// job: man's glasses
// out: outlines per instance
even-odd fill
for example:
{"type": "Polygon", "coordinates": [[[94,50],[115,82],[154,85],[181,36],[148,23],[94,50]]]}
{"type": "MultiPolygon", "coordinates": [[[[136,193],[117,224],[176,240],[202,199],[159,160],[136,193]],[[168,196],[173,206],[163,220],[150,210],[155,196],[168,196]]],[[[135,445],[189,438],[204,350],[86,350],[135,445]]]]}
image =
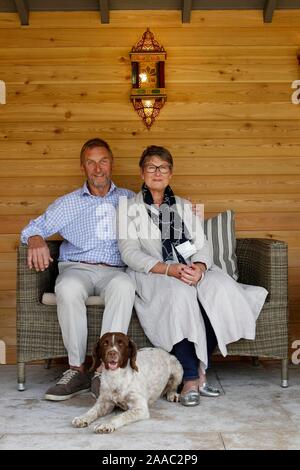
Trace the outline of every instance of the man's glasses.
{"type": "Polygon", "coordinates": [[[170,171],[170,166],[168,165],[162,165],[158,166],[154,165],[150,164],[152,165],[148,165],[145,167],[145,171],[148,173],[154,173],[158,170],[161,174],[168,174],[170,171]]]}

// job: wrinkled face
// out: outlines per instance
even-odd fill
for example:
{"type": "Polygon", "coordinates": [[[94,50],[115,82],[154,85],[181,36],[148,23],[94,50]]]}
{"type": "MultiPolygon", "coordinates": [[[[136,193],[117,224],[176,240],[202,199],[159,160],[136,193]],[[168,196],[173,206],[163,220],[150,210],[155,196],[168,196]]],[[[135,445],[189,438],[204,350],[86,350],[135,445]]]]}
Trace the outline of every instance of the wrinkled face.
{"type": "Polygon", "coordinates": [[[136,344],[125,334],[118,332],[111,332],[103,335],[98,341],[94,351],[94,367],[98,367],[101,362],[103,362],[106,369],[109,370],[114,371],[120,368],[124,368],[127,366],[128,360],[130,360],[130,364],[133,369],[138,370],[135,363],[137,352],[136,344]]]}
{"type": "Polygon", "coordinates": [[[93,147],[95,148],[85,150],[83,161],[81,167],[85,174],[87,178],[90,190],[91,190],[92,194],[98,190],[102,190],[110,187],[111,176],[112,172],[112,164],[113,160],[111,155],[107,149],[103,147],[93,147]]]}
{"type": "Polygon", "coordinates": [[[162,191],[169,185],[172,175],[172,169],[168,163],[157,156],[152,156],[145,164],[141,171],[141,176],[147,186],[150,190],[157,191],[162,191]],[[152,171],[154,170],[154,172],[149,172],[149,170],[152,171]]]}

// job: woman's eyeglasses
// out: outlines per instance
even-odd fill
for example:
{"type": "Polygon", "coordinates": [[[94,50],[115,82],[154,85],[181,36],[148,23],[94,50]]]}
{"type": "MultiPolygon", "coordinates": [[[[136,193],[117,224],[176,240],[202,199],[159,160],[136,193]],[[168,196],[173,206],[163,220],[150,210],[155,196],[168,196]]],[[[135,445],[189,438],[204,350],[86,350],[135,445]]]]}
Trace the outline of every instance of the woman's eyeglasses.
{"type": "Polygon", "coordinates": [[[158,170],[161,174],[165,174],[169,173],[170,169],[170,166],[168,165],[163,165],[157,166],[152,164],[150,165],[145,166],[145,171],[148,173],[154,173],[158,170]]]}

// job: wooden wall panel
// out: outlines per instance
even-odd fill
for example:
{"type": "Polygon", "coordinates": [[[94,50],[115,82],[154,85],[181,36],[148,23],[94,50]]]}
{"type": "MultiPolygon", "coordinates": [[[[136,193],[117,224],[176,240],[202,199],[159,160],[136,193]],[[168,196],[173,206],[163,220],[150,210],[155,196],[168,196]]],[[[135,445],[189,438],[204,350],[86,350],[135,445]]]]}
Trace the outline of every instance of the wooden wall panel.
{"type": "MultiPolygon", "coordinates": [[[[271,195],[257,194],[254,196],[250,194],[244,194],[240,196],[233,194],[226,194],[226,199],[221,195],[205,195],[197,198],[197,202],[201,204],[205,204],[205,211],[217,213],[219,210],[224,211],[230,206],[235,212],[242,213],[257,212],[257,214],[268,212],[276,217],[276,214],[281,211],[283,212],[288,205],[290,208],[290,212],[296,215],[300,212],[300,196],[287,197],[283,194],[279,201],[276,194],[271,195]]],[[[37,216],[53,201],[52,197],[45,196],[7,197],[0,197],[0,215],[14,215],[27,214],[29,211],[37,216]]],[[[187,197],[187,191],[185,191],[187,197]]]]}
{"type": "MultiPolygon", "coordinates": [[[[172,154],[175,161],[175,176],[177,171],[177,167],[176,162],[177,158],[206,157],[208,158],[241,157],[245,159],[251,159],[261,157],[272,159],[276,158],[299,157],[300,153],[300,138],[280,138],[230,139],[231,138],[221,139],[217,138],[213,139],[200,139],[192,138],[188,141],[178,138],[176,140],[166,136],[159,138],[159,143],[167,147],[172,146],[172,154]]],[[[6,139],[5,146],[0,146],[0,160],[7,160],[8,157],[18,159],[41,159],[44,161],[50,159],[76,159],[79,165],[78,155],[82,144],[82,140],[73,139],[71,140],[24,140],[6,139]]],[[[116,160],[126,158],[134,158],[138,159],[142,151],[149,142],[147,135],[142,138],[128,139],[124,138],[120,139],[110,139],[110,144],[116,160]]]]}
{"type": "MultiPolygon", "coordinates": [[[[254,120],[250,119],[232,120],[210,120],[163,121],[160,116],[156,126],[151,129],[151,142],[166,139],[166,134],[172,142],[181,141],[186,142],[190,139],[231,139],[235,138],[256,139],[265,139],[269,138],[293,140],[299,138],[300,118],[285,120],[274,117],[269,120],[254,120]]],[[[4,141],[24,140],[26,142],[49,139],[58,140],[65,140],[76,139],[82,142],[97,135],[101,135],[105,139],[110,141],[118,136],[120,141],[124,139],[130,139],[138,144],[139,138],[149,142],[149,132],[140,120],[108,121],[100,112],[99,117],[103,116],[103,121],[77,122],[60,121],[52,122],[16,122],[12,124],[8,122],[1,122],[0,129],[0,139],[4,141]]],[[[163,108],[161,114],[165,113],[163,108]]],[[[278,145],[282,144],[280,139],[278,145]]]]}
{"type": "MultiPolygon", "coordinates": [[[[230,64],[230,56],[217,64],[211,64],[212,60],[220,61],[215,57],[208,58],[206,63],[198,64],[194,57],[185,60],[186,64],[179,63],[180,57],[174,64],[171,58],[166,75],[172,89],[172,85],[177,83],[196,84],[205,82],[228,83],[233,82],[242,83],[251,81],[256,82],[287,82],[293,76],[297,76],[297,63],[284,64],[284,69],[280,63],[259,63],[255,60],[253,64],[230,64]]],[[[76,84],[84,82],[88,85],[95,84],[101,85],[107,83],[121,85],[125,83],[130,84],[130,63],[125,59],[118,64],[116,59],[111,64],[107,64],[108,59],[104,58],[102,66],[98,60],[96,64],[60,65],[58,70],[56,64],[48,65],[15,65],[13,69],[8,69],[4,63],[0,62],[0,74],[4,80],[14,85],[44,84],[52,85],[61,82],[76,84]]]]}
{"type": "MultiPolygon", "coordinates": [[[[217,81],[213,84],[209,83],[194,83],[192,89],[187,88],[186,84],[182,83],[170,83],[168,87],[168,102],[174,102],[178,101],[192,104],[196,101],[208,103],[218,104],[222,101],[230,104],[273,103],[275,94],[278,102],[285,104],[289,99],[291,93],[290,84],[284,82],[262,83],[254,83],[250,90],[248,83],[240,81],[235,83],[234,88],[234,97],[232,93],[233,87],[232,82],[224,81],[217,81]]],[[[110,83],[102,83],[100,87],[98,83],[69,83],[67,90],[65,84],[47,83],[28,84],[20,83],[11,83],[7,88],[7,101],[11,104],[39,104],[42,102],[54,102],[58,104],[63,104],[71,101],[83,104],[91,104],[96,102],[107,103],[114,103],[119,104],[120,96],[128,96],[128,83],[115,83],[113,87],[110,83]]],[[[280,64],[281,75],[284,70],[280,64]]],[[[187,73],[184,69],[182,74],[187,73]]],[[[5,77],[3,71],[1,76],[5,77]]]]}
{"type": "MultiPolygon", "coordinates": [[[[191,24],[187,27],[160,27],[157,36],[165,48],[167,44],[178,44],[179,39],[181,47],[204,46],[232,46],[236,44],[243,46],[252,46],[255,37],[255,43],[261,46],[277,46],[298,45],[299,37],[298,29],[285,26],[281,27],[273,23],[271,27],[267,25],[263,28],[249,27],[241,28],[237,25],[221,28],[213,26],[208,27],[204,26],[200,28],[191,24]]],[[[41,29],[28,28],[0,29],[0,42],[10,48],[34,47],[38,43],[39,47],[47,48],[72,47],[92,47],[94,43],[99,47],[109,47],[113,45],[118,47],[126,45],[130,47],[137,42],[137,28],[127,26],[123,28],[105,27],[99,25],[99,27],[82,29],[76,28],[67,28],[59,29],[46,27],[41,29]]]]}
{"type": "MultiPolygon", "coordinates": [[[[88,122],[99,121],[99,115],[105,115],[108,121],[113,121],[117,118],[120,120],[127,120],[129,116],[132,121],[135,121],[135,116],[132,112],[132,106],[125,102],[121,104],[113,103],[95,103],[85,106],[79,103],[67,103],[59,104],[55,103],[51,105],[41,104],[6,105],[6,115],[0,114],[0,124],[8,121],[12,123],[25,122],[38,122],[45,121],[49,122],[80,121],[88,122]]],[[[299,114],[298,109],[294,104],[292,107],[290,102],[282,103],[235,104],[199,103],[196,108],[194,103],[182,103],[178,102],[173,104],[173,110],[169,107],[163,110],[160,119],[170,121],[185,120],[189,121],[193,119],[204,120],[236,120],[243,119],[245,116],[252,120],[269,120],[276,116],[281,115],[282,119],[298,119],[299,114]]]]}
{"type": "Polygon", "coordinates": [[[115,155],[114,182],[138,191],[140,186],[138,161],[143,148],[153,143],[170,148],[176,165],[172,184],[178,194],[204,204],[207,218],[229,207],[236,211],[237,236],[242,237],[265,237],[288,241],[289,247],[290,339],[300,339],[300,107],[291,103],[292,81],[300,79],[300,69],[296,59],[299,46],[300,11],[278,10],[271,24],[263,23],[260,11],[192,11],[191,24],[182,24],[180,11],[111,11],[109,25],[101,25],[98,12],[41,13],[31,12],[30,26],[20,27],[18,14],[0,14],[0,78],[7,84],[7,104],[0,107],[0,337],[6,341],[8,361],[12,363],[16,360],[15,312],[16,290],[16,249],[22,227],[43,211],[52,200],[82,185],[83,180],[78,157],[82,144],[89,138],[99,136],[109,141],[115,155]],[[134,112],[128,99],[130,91],[130,64],[128,52],[149,25],[167,51],[166,73],[168,100],[152,129],[148,131],[134,112]]]}
{"type": "MultiPolygon", "coordinates": [[[[233,187],[236,194],[254,194],[263,192],[263,194],[295,194],[300,184],[300,175],[249,175],[206,175],[206,177],[174,175],[172,181],[181,195],[190,196],[192,200],[196,202],[202,198],[204,194],[218,194],[225,195],[233,193],[233,187]]],[[[50,176],[38,176],[10,177],[0,178],[0,196],[27,196],[29,193],[31,197],[43,194],[46,186],[47,190],[47,195],[52,197],[53,199],[61,195],[72,191],[79,187],[83,182],[83,177],[79,176],[56,176],[55,180],[50,176]]],[[[130,187],[136,189],[140,188],[140,182],[135,175],[123,176],[125,175],[114,175],[114,180],[116,184],[130,187]]]]}
{"type": "MultiPolygon", "coordinates": [[[[284,65],[295,66],[295,59],[294,55],[297,53],[298,45],[271,46],[251,45],[247,46],[247,55],[245,55],[245,47],[239,45],[229,46],[223,45],[221,55],[219,46],[204,45],[187,47],[184,47],[175,45],[168,45],[168,60],[171,64],[181,66],[185,64],[210,65],[210,68],[218,69],[219,64],[230,66],[254,65],[258,66],[265,65],[284,65]]],[[[45,55],[45,49],[40,47],[28,48],[24,47],[7,49],[0,44],[0,64],[4,64],[24,66],[48,66],[52,64],[59,65],[107,65],[108,61],[111,65],[116,64],[129,64],[128,46],[105,46],[100,47],[96,43],[89,47],[63,47],[47,50],[47,55],[45,55]]],[[[272,81],[276,81],[276,76],[272,75],[272,81]]],[[[168,66],[167,74],[170,75],[168,66]]],[[[222,73],[220,73],[220,79],[222,79],[222,73]]]]}
{"type": "MultiPolygon", "coordinates": [[[[203,177],[207,175],[254,175],[258,174],[263,175],[269,175],[270,173],[274,175],[292,175],[300,169],[300,157],[282,157],[271,158],[257,157],[245,159],[245,158],[199,157],[179,157],[175,158],[176,173],[186,176],[198,175],[203,177]]],[[[70,176],[76,176],[80,171],[78,158],[74,159],[45,159],[34,159],[8,160],[0,169],[0,178],[10,177],[46,176],[63,176],[67,174],[70,176]]],[[[139,175],[138,158],[115,159],[114,168],[115,175],[139,175]]]]}

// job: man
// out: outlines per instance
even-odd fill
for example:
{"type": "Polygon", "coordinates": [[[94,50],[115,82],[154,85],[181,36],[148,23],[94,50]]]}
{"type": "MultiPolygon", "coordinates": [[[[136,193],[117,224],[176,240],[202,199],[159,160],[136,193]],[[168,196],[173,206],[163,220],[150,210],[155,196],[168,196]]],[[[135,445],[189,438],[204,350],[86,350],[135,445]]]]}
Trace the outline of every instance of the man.
{"type": "Polygon", "coordinates": [[[91,379],[84,366],[86,353],[87,335],[86,300],[89,296],[104,293],[105,307],[100,337],[108,331],[127,332],[134,302],[135,290],[130,278],[125,272],[125,266],[121,259],[115,234],[112,229],[115,209],[118,205],[120,196],[132,197],[134,193],[130,190],[117,188],[111,180],[113,157],[110,147],[105,141],[97,138],[87,141],[82,147],[80,157],[81,168],[87,178],[83,187],[61,197],[48,207],[44,214],[29,223],[22,232],[21,241],[28,244],[28,265],[30,269],[34,268],[38,271],[44,271],[53,262],[45,239],[58,232],[63,238],[58,261],[59,274],[56,281],[55,289],[57,301],[57,313],[65,347],[68,353],[69,368],[58,382],[47,390],[45,399],[57,401],[65,400],[90,389],[91,379]]]}

